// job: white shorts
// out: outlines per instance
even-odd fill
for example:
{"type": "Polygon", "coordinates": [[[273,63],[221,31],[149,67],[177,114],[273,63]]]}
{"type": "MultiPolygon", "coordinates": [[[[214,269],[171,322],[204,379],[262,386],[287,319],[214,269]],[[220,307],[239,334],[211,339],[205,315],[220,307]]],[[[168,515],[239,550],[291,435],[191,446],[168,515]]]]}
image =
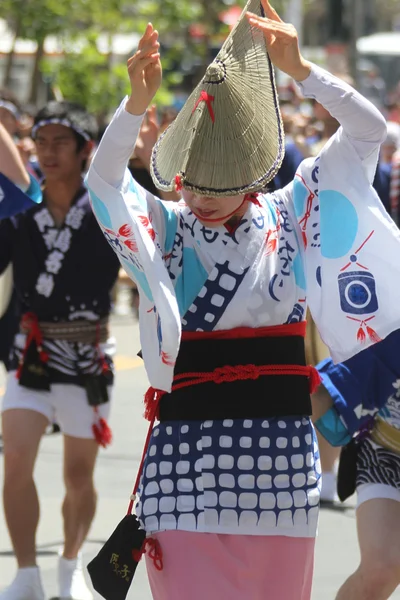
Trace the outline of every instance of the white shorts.
{"type": "Polygon", "coordinates": [[[367,483],[361,485],[357,487],[357,508],[363,503],[370,500],[379,499],[388,499],[398,501],[400,502],[400,490],[396,489],[396,488],[386,484],[378,483],[367,483]]]}
{"type": "MultiPolygon", "coordinates": [[[[51,391],[31,390],[20,385],[16,377],[16,372],[12,371],[8,374],[5,394],[2,401],[2,412],[12,409],[25,409],[37,412],[45,416],[50,423],[57,423],[64,434],[77,438],[94,439],[92,428],[94,421],[94,410],[88,403],[84,388],[71,384],[51,384],[51,391]]],[[[111,401],[98,406],[99,416],[107,420],[109,416],[111,401]]],[[[111,385],[108,389],[110,399],[113,387],[111,385]]]]}

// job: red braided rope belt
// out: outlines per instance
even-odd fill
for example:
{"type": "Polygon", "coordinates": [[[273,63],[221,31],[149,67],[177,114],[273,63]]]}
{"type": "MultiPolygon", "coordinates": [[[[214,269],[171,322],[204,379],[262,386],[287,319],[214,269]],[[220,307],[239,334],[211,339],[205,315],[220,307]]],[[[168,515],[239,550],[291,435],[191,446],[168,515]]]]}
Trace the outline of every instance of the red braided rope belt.
{"type": "MultiPolygon", "coordinates": [[[[249,365],[226,366],[217,368],[210,372],[194,372],[175,375],[172,387],[172,392],[184,388],[208,382],[212,382],[218,384],[242,380],[257,379],[262,376],[271,376],[292,375],[308,377],[309,383],[310,393],[314,392],[320,384],[320,377],[316,369],[311,366],[289,365],[258,365],[248,364],[249,365]]],[[[150,387],[145,394],[145,411],[144,416],[149,421],[159,418],[158,410],[160,400],[167,392],[150,387]]]]}

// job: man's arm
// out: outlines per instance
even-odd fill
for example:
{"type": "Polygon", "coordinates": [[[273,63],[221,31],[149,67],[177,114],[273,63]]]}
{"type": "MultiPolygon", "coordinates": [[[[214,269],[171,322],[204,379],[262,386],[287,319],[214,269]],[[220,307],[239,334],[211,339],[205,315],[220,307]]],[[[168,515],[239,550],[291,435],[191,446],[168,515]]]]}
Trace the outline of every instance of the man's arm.
{"type": "Polygon", "coordinates": [[[17,148],[13,140],[2,124],[0,122],[0,172],[10,179],[12,182],[25,191],[30,187],[30,178],[21,158],[17,148]]]}

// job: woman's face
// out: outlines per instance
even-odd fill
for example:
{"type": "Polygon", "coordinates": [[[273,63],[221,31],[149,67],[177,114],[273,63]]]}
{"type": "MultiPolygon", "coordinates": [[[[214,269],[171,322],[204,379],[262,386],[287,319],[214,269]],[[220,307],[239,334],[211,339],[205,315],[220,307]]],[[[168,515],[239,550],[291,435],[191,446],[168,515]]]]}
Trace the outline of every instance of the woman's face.
{"type": "Polygon", "coordinates": [[[181,193],[184,200],[187,205],[197,217],[201,223],[211,228],[222,226],[234,217],[242,217],[246,211],[248,202],[244,203],[244,195],[218,198],[210,196],[202,196],[195,194],[183,189],[181,193]]]}

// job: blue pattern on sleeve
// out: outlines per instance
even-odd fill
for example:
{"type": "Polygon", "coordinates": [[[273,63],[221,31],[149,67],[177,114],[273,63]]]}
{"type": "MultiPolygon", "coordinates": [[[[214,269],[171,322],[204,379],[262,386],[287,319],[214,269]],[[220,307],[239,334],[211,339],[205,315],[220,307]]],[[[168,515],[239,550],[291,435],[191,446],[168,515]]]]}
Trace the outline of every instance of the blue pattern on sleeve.
{"type": "Polygon", "coordinates": [[[29,173],[30,181],[30,185],[27,191],[26,190],[26,194],[30,199],[37,204],[41,203],[43,198],[42,191],[38,182],[34,176],[30,174],[29,173]]]}
{"type": "Polygon", "coordinates": [[[320,210],[321,252],[324,257],[330,259],[336,259],[344,256],[351,251],[357,235],[358,229],[358,217],[357,212],[352,203],[345,196],[338,192],[330,190],[320,191],[319,197],[320,203],[320,210]]]}
{"type": "Polygon", "coordinates": [[[92,204],[93,209],[97,217],[103,226],[112,229],[112,223],[110,215],[108,210],[106,206],[98,197],[93,191],[94,190],[90,189],[90,197],[92,204]]]}
{"type": "Polygon", "coordinates": [[[307,286],[306,283],[306,279],[304,270],[303,261],[301,254],[299,252],[293,261],[292,265],[292,269],[295,277],[296,284],[301,290],[306,290],[307,286]]]}
{"type": "Polygon", "coordinates": [[[149,300],[153,303],[153,296],[151,292],[150,287],[146,278],[145,274],[137,269],[134,264],[120,257],[121,263],[123,264],[124,268],[127,272],[131,272],[134,279],[141,288],[149,300]]]}
{"type": "Polygon", "coordinates": [[[308,196],[308,190],[304,185],[299,178],[295,177],[293,181],[293,200],[296,217],[299,218],[304,214],[306,205],[306,201],[308,196]]]}
{"type": "Polygon", "coordinates": [[[32,204],[41,202],[41,193],[39,188],[40,196],[36,188],[32,189],[33,199],[27,194],[23,192],[9,179],[0,172],[0,219],[8,218],[23,212],[29,209],[34,205],[32,204]]]}
{"type": "Polygon", "coordinates": [[[163,211],[166,231],[165,234],[165,241],[164,245],[165,253],[169,254],[172,250],[175,238],[177,227],[177,218],[176,214],[172,211],[167,209],[161,202],[160,205],[163,211]]]}
{"type": "Polygon", "coordinates": [[[183,269],[176,281],[175,288],[175,292],[178,303],[179,311],[181,316],[185,315],[189,308],[197,297],[200,290],[208,278],[208,274],[194,250],[190,248],[183,248],[183,269]]]}

